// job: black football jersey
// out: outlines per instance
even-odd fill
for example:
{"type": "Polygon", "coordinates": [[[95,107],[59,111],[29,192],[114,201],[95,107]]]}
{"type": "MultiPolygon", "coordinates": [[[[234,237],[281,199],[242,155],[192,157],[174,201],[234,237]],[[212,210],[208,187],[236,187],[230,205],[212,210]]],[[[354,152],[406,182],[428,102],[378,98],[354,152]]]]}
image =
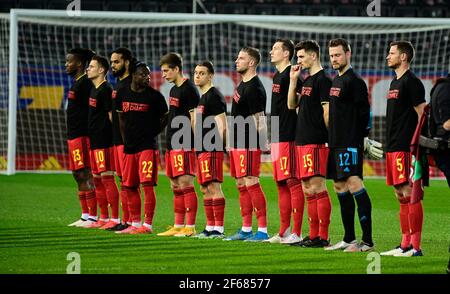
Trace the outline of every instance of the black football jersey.
{"type": "MultiPolygon", "coordinates": [[[[197,89],[193,83],[187,78],[178,88],[175,84],[170,90],[169,105],[169,113],[168,124],[166,134],[166,142],[168,150],[175,149],[181,149],[176,146],[172,146],[172,137],[174,133],[180,130],[183,126],[171,126],[173,120],[178,116],[184,116],[190,120],[190,112],[194,110],[197,106],[199,102],[200,96],[197,89]]],[[[191,145],[189,149],[192,149],[194,146],[194,141],[192,127],[190,136],[191,145]]],[[[175,144],[179,146],[184,146],[184,138],[182,137],[180,141],[175,144]]]]}
{"type": "Polygon", "coordinates": [[[414,108],[420,104],[425,102],[425,89],[423,83],[409,70],[404,73],[400,79],[394,78],[391,82],[389,91],[387,97],[386,122],[386,152],[405,151],[410,151],[410,144],[418,122],[418,116],[414,108]]]}
{"type": "Polygon", "coordinates": [[[89,102],[89,98],[91,90],[93,86],[92,82],[88,78],[86,74],[84,74],[76,79],[70,89],[68,93],[67,120],[66,118],[67,125],[68,139],[70,140],[79,137],[88,136],[88,124],[89,102]]]}
{"type": "Polygon", "coordinates": [[[364,138],[368,135],[369,130],[370,112],[370,106],[368,98],[368,91],[367,86],[362,78],[358,75],[350,67],[342,76],[337,75],[333,80],[330,90],[329,117],[329,130],[328,134],[329,140],[329,145],[331,148],[346,147],[363,147],[364,138]]]}
{"type": "Polygon", "coordinates": [[[289,66],[282,72],[276,72],[273,78],[272,90],[271,111],[271,121],[273,122],[273,117],[278,117],[279,121],[278,140],[272,137],[272,142],[289,142],[295,140],[295,132],[297,116],[296,109],[292,110],[288,109],[287,103],[289,86],[290,82],[290,72],[291,66],[289,66]]]}
{"type": "Polygon", "coordinates": [[[110,148],[113,144],[112,137],[113,137],[111,120],[109,118],[109,114],[112,110],[112,101],[111,97],[112,91],[112,86],[105,80],[100,86],[92,88],[89,99],[89,105],[88,128],[91,148],[92,150],[97,149],[110,148]]]}

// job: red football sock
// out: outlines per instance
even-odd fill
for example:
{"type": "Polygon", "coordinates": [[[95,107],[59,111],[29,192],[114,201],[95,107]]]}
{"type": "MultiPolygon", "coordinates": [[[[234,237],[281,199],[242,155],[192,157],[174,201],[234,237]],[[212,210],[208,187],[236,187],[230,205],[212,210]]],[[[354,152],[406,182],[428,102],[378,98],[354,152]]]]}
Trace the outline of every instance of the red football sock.
{"type": "Polygon", "coordinates": [[[291,199],[291,203],[293,218],[293,228],[292,232],[298,235],[296,236],[301,236],[304,208],[305,197],[302,188],[301,181],[297,179],[289,179],[287,183],[290,193],[291,199]]]}
{"type": "Polygon", "coordinates": [[[215,218],[213,204],[213,199],[211,198],[205,198],[203,202],[204,202],[204,206],[207,224],[207,226],[214,226],[215,222],[215,218]]]}
{"type": "Polygon", "coordinates": [[[414,249],[416,250],[420,250],[421,239],[421,235],[423,222],[423,211],[422,202],[420,201],[415,203],[409,204],[409,215],[408,215],[410,231],[411,235],[411,243],[414,249]]]}
{"type": "Polygon", "coordinates": [[[85,191],[85,197],[88,208],[89,214],[91,216],[97,216],[97,205],[96,194],[95,190],[90,190],[92,191],[85,191]]]}
{"type": "Polygon", "coordinates": [[[153,218],[155,210],[156,202],[156,197],[154,189],[154,186],[146,185],[143,186],[144,192],[144,222],[147,224],[152,225],[153,218]]]}
{"type": "Polygon", "coordinates": [[[106,191],[104,186],[100,177],[94,177],[94,183],[96,191],[96,197],[98,205],[100,208],[100,218],[103,219],[108,219],[109,217],[108,206],[108,202],[106,196],[106,191]]]}
{"type": "Polygon", "coordinates": [[[409,213],[409,207],[410,197],[402,197],[399,199],[400,203],[400,211],[399,216],[400,220],[400,224],[402,235],[401,248],[405,249],[409,247],[410,245],[411,239],[409,223],[408,217],[409,213]]]}
{"type": "Polygon", "coordinates": [[[182,189],[174,189],[174,213],[175,217],[174,224],[180,226],[184,226],[184,220],[186,211],[185,209],[184,194],[182,189]]]}
{"type": "Polygon", "coordinates": [[[89,210],[86,199],[86,191],[78,191],[78,195],[80,204],[82,211],[83,214],[88,214],[89,212],[89,210]]]}
{"type": "Polygon", "coordinates": [[[239,188],[238,186],[239,194],[240,210],[243,222],[242,226],[245,227],[252,227],[252,215],[253,209],[252,200],[246,186],[240,186],[239,188]]]}
{"type": "Polygon", "coordinates": [[[114,176],[110,175],[106,176],[102,176],[101,179],[106,191],[107,200],[111,209],[111,218],[114,219],[118,219],[119,217],[119,194],[117,186],[115,181],[114,176]]]}
{"type": "Polygon", "coordinates": [[[264,192],[263,192],[259,183],[258,183],[251,186],[247,187],[248,192],[251,196],[251,198],[252,204],[256,213],[258,224],[258,228],[267,228],[267,222],[266,201],[265,197],[264,192]]]}
{"type": "Polygon", "coordinates": [[[127,195],[126,191],[123,190],[122,184],[121,182],[121,187],[120,196],[122,208],[122,221],[124,224],[132,220],[130,220],[128,205],[127,195]]]}
{"type": "Polygon", "coordinates": [[[198,201],[196,193],[194,187],[188,187],[183,190],[184,194],[184,200],[186,212],[186,225],[193,226],[195,225],[196,217],[198,206],[198,201]]]}
{"type": "Polygon", "coordinates": [[[306,197],[308,205],[307,206],[308,213],[309,229],[309,235],[310,239],[313,239],[319,236],[319,219],[317,205],[317,200],[316,195],[311,195],[307,194],[306,197]]]}
{"type": "Polygon", "coordinates": [[[330,222],[331,208],[331,204],[328,192],[326,190],[322,192],[321,192],[316,195],[317,199],[317,207],[319,223],[319,235],[322,240],[328,240],[329,236],[328,231],[330,222]]]}
{"type": "Polygon", "coordinates": [[[214,212],[214,217],[215,221],[214,226],[223,227],[224,223],[224,216],[225,202],[225,198],[221,197],[219,198],[213,198],[212,200],[212,204],[214,212]]]}
{"type": "Polygon", "coordinates": [[[137,188],[129,187],[128,186],[126,190],[128,202],[128,206],[130,214],[131,221],[134,223],[140,223],[141,221],[141,198],[137,188]]]}
{"type": "Polygon", "coordinates": [[[291,204],[291,195],[289,189],[289,187],[283,182],[277,182],[278,196],[278,200],[280,217],[280,221],[279,236],[283,236],[286,230],[290,227],[291,211],[292,211],[291,204]]]}

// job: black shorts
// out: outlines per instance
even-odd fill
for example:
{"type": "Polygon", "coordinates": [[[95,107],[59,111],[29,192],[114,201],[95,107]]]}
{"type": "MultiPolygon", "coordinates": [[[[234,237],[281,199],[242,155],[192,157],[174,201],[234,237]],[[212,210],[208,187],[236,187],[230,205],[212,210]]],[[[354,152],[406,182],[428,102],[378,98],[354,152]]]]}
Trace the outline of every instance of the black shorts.
{"type": "Polygon", "coordinates": [[[327,178],[332,179],[336,181],[340,181],[345,180],[351,176],[357,176],[363,179],[363,152],[362,148],[345,147],[347,148],[330,148],[330,151],[328,161],[327,178]]]}

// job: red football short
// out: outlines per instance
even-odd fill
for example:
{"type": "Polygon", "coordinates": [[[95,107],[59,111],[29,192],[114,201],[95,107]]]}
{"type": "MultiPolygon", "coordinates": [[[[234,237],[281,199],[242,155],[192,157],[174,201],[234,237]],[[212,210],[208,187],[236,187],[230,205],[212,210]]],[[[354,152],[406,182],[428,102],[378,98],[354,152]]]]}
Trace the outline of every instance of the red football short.
{"type": "Polygon", "coordinates": [[[166,171],[166,175],[171,178],[174,178],[183,175],[195,175],[195,169],[196,155],[194,151],[176,150],[168,150],[165,155],[166,171]]]}
{"type": "Polygon", "coordinates": [[[117,146],[113,146],[114,152],[114,165],[117,176],[121,177],[124,163],[124,145],[115,145],[117,146]]]}
{"type": "Polygon", "coordinates": [[[114,171],[114,150],[113,146],[108,148],[91,150],[90,152],[90,156],[92,164],[92,173],[95,174],[100,174],[103,172],[110,171],[114,171]]]}
{"type": "Polygon", "coordinates": [[[232,177],[239,178],[247,176],[252,176],[259,177],[260,173],[261,159],[261,150],[257,149],[253,150],[247,149],[230,149],[230,173],[232,177]]]}
{"type": "Polygon", "coordinates": [[[409,152],[399,151],[401,152],[386,152],[386,182],[388,186],[402,184],[409,181],[409,176],[411,165],[411,153],[409,152]]]}
{"type": "Polygon", "coordinates": [[[282,181],[291,178],[296,177],[296,171],[297,167],[296,160],[296,155],[295,142],[281,142],[277,143],[271,143],[271,157],[273,164],[273,172],[275,181],[282,181]]]}
{"type": "Polygon", "coordinates": [[[153,150],[149,149],[133,154],[128,154],[124,153],[123,167],[122,174],[122,180],[123,186],[132,187],[137,187],[140,183],[144,183],[156,186],[157,182],[158,172],[158,164],[159,150],[153,150]]]}
{"type": "Polygon", "coordinates": [[[197,175],[199,184],[204,184],[208,183],[212,181],[223,182],[223,168],[224,152],[201,152],[197,157],[197,175]]]}
{"type": "Polygon", "coordinates": [[[69,158],[69,166],[70,170],[74,171],[91,167],[90,160],[90,142],[88,136],[83,136],[85,137],[80,137],[67,141],[68,146],[69,158]]]}
{"type": "Polygon", "coordinates": [[[326,144],[306,144],[308,145],[296,146],[297,156],[297,166],[299,173],[299,179],[305,179],[309,178],[313,176],[321,176],[326,177],[327,171],[327,162],[329,154],[329,148],[324,145],[326,144]]]}

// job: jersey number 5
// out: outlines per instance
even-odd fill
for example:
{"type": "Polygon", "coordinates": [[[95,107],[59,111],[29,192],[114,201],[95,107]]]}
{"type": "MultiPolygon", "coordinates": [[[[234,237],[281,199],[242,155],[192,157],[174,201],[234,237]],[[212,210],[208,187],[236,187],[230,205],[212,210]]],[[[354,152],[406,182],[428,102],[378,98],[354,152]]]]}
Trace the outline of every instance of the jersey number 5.
{"type": "Polygon", "coordinates": [[[397,169],[399,172],[403,171],[403,169],[402,158],[397,158],[396,161],[396,165],[397,169]]]}

